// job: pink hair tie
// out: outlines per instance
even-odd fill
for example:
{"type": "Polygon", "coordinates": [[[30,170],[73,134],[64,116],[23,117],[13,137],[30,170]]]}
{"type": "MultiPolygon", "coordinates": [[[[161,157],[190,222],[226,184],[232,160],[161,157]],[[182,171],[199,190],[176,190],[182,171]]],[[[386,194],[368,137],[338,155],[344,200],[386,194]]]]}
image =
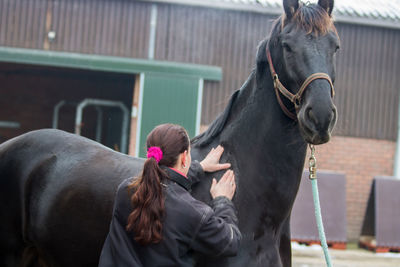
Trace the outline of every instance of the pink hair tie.
{"type": "Polygon", "coordinates": [[[153,158],[159,163],[163,156],[163,151],[159,148],[161,147],[153,146],[149,148],[147,152],[147,158],[153,158]]]}

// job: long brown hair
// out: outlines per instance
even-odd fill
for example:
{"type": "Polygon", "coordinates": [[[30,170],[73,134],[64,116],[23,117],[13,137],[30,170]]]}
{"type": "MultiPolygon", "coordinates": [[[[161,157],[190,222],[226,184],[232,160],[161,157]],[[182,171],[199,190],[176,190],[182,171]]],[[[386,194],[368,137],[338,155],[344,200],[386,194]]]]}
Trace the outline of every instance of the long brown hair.
{"type": "Polygon", "coordinates": [[[130,184],[129,189],[134,190],[131,200],[133,210],[128,218],[126,229],[133,232],[135,241],[142,245],[146,245],[160,242],[162,238],[162,221],[164,214],[164,199],[162,185],[163,180],[167,178],[167,174],[160,167],[160,165],[171,167],[176,164],[179,155],[189,148],[189,138],[184,128],[178,125],[170,124],[162,124],[153,129],[147,137],[146,145],[147,149],[155,146],[160,148],[163,154],[162,158],[158,163],[154,157],[148,158],[145,163],[141,174],[137,180],[130,184]]]}

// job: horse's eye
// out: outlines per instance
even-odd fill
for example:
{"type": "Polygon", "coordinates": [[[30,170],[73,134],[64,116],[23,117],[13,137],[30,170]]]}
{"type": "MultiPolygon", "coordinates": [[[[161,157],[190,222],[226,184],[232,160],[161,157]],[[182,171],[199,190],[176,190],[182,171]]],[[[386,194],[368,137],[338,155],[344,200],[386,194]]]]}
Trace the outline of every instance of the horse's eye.
{"type": "Polygon", "coordinates": [[[336,52],[340,49],[340,46],[338,44],[335,49],[335,53],[336,52]]]}
{"type": "Polygon", "coordinates": [[[282,45],[284,49],[288,52],[292,52],[292,50],[290,46],[285,42],[283,42],[282,45]]]}

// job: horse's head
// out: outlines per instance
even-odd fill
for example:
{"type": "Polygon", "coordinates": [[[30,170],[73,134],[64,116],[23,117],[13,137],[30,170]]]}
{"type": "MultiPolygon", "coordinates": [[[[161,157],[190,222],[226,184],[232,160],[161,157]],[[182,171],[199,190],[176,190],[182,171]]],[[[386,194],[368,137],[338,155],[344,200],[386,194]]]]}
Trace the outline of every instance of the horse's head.
{"type": "Polygon", "coordinates": [[[306,141],[313,144],[321,144],[329,141],[337,116],[336,108],[332,101],[334,91],[331,83],[335,78],[335,54],[339,47],[339,39],[331,17],[331,13],[333,6],[333,0],[319,0],[318,4],[299,4],[298,0],[283,0],[285,13],[275,25],[270,38],[268,46],[278,79],[275,84],[282,82],[283,87],[287,89],[293,95],[292,103],[283,99],[281,92],[282,105],[288,108],[289,113],[293,113],[293,117],[298,120],[301,133],[306,141]],[[322,73],[315,78],[315,73],[322,73]]]}

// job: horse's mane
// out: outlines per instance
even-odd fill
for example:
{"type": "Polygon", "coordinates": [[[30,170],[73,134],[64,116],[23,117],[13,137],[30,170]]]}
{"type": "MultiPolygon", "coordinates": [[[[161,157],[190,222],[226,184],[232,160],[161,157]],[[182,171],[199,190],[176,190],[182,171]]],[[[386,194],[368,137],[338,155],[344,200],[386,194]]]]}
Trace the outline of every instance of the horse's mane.
{"type": "Polygon", "coordinates": [[[201,147],[205,146],[209,144],[213,141],[215,137],[219,135],[223,129],[228,119],[232,109],[234,103],[240,91],[241,90],[236,90],[231,97],[227,106],[223,112],[219,115],[217,119],[213,121],[213,122],[205,132],[195,137],[191,140],[191,142],[194,146],[201,147]]]}
{"type": "MultiPolygon", "coordinates": [[[[300,3],[299,8],[295,12],[290,20],[298,29],[302,29],[308,34],[313,34],[317,36],[326,34],[331,31],[335,32],[337,34],[336,28],[335,28],[332,17],[328,13],[327,11],[318,4],[306,4],[300,3]]],[[[280,19],[281,21],[281,30],[289,22],[285,15],[282,15],[280,19]]]]}

